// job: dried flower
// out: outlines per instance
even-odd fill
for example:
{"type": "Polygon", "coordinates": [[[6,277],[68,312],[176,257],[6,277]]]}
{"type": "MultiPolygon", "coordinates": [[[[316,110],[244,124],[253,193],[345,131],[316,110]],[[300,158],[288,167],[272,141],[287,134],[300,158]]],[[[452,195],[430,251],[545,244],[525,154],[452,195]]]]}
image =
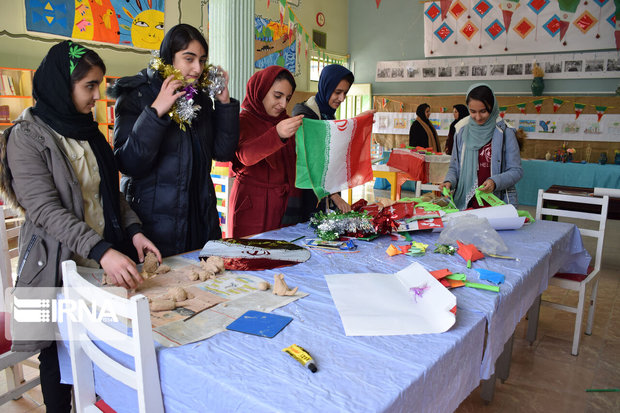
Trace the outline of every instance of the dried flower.
{"type": "Polygon", "coordinates": [[[533,69],[532,68],[533,77],[537,78],[538,77],[542,78],[544,75],[544,70],[536,63],[535,62],[533,69]]]}
{"type": "Polygon", "coordinates": [[[569,148],[566,150],[568,153],[575,154],[576,152],[577,151],[573,148],[569,148]]]}

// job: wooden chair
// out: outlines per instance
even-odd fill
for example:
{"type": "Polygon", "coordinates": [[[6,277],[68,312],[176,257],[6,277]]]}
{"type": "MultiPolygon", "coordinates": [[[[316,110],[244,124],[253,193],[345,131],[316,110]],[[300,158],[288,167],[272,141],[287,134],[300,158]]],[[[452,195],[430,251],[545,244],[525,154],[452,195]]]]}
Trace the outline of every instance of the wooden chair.
{"type": "Polygon", "coordinates": [[[76,407],[78,412],[97,411],[93,367],[95,363],[103,372],[137,391],[139,412],[155,413],[164,411],[157,364],[151,327],[149,306],[147,298],[141,294],[127,299],[119,297],[89,283],[77,271],[75,261],[64,261],[62,265],[64,298],[75,301],[78,308],[84,301],[90,308],[95,305],[100,310],[103,303],[108,316],[111,312],[120,320],[127,320],[131,328],[124,332],[105,322],[86,316],[80,320],[79,313],[75,318],[67,317],[70,345],[70,351],[76,407]],[[106,354],[96,345],[99,341],[134,358],[134,369],[129,369],[106,354]]]}
{"type": "Polygon", "coordinates": [[[588,269],[587,274],[556,273],[550,280],[548,284],[579,292],[578,304],[576,307],[564,305],[558,303],[537,299],[528,313],[528,340],[532,343],[536,337],[536,327],[538,319],[538,310],[541,303],[558,309],[574,313],[576,317],[571,355],[578,355],[583,316],[586,305],[589,301],[588,315],[585,334],[591,335],[594,315],[604,239],[609,200],[608,195],[601,198],[595,197],[546,193],[540,188],[538,195],[536,214],[536,219],[540,220],[544,216],[571,218],[579,221],[577,225],[582,236],[596,238],[596,251],[594,257],[594,262],[588,269]],[[564,203],[557,208],[544,207],[545,200],[564,203]],[[588,221],[598,222],[598,229],[589,229],[581,227],[588,221]],[[600,208],[600,212],[582,212],[578,210],[589,208],[600,208]],[[586,300],[586,290],[589,284],[593,284],[589,300],[586,300]]]}
{"type": "Polygon", "coordinates": [[[38,363],[28,360],[39,352],[11,352],[10,323],[10,313],[6,312],[4,299],[6,289],[14,286],[14,280],[11,260],[19,256],[17,242],[20,229],[23,219],[5,205],[0,205],[2,212],[0,228],[0,285],[1,289],[0,304],[0,371],[4,371],[7,384],[7,392],[0,396],[0,406],[12,399],[18,399],[27,391],[40,384],[39,376],[26,381],[24,377],[22,364],[26,364],[34,368],[38,368],[38,363]]]}

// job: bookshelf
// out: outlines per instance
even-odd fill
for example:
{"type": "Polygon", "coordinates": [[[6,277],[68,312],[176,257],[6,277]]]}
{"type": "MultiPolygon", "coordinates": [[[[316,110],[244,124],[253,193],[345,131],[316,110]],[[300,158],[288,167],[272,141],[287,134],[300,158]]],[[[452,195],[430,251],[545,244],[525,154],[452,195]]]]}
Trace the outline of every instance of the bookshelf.
{"type": "Polygon", "coordinates": [[[24,69],[0,67],[0,132],[12,125],[12,121],[18,117],[25,109],[33,105],[32,90],[32,82],[34,70],[30,69],[24,69]]]}
{"type": "Polygon", "coordinates": [[[217,208],[219,220],[223,238],[230,237],[232,226],[232,217],[229,213],[229,205],[230,193],[234,179],[232,176],[232,170],[230,162],[224,162],[212,161],[211,178],[214,185],[217,201],[217,208]]]}
{"type": "Polygon", "coordinates": [[[110,144],[113,145],[114,126],[115,118],[115,100],[108,97],[106,92],[108,87],[112,85],[119,77],[109,76],[104,76],[104,80],[100,86],[100,94],[101,98],[96,102],[94,110],[94,117],[99,126],[99,128],[110,144]]]}

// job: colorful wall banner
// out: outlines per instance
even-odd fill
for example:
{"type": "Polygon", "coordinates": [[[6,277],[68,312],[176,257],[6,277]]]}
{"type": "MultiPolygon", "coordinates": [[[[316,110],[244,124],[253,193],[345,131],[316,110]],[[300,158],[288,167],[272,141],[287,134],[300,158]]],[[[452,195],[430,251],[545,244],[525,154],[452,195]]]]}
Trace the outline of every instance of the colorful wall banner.
{"type": "Polygon", "coordinates": [[[26,27],[28,31],[46,33],[81,40],[95,41],[123,45],[152,50],[158,50],[164,35],[164,10],[165,0],[99,0],[95,1],[83,0],[25,0],[25,7],[26,27]]]}
{"type": "Polygon", "coordinates": [[[425,57],[476,55],[509,55],[524,53],[570,52],[576,51],[615,49],[616,15],[616,2],[607,0],[500,0],[454,0],[424,3],[425,57]]]}

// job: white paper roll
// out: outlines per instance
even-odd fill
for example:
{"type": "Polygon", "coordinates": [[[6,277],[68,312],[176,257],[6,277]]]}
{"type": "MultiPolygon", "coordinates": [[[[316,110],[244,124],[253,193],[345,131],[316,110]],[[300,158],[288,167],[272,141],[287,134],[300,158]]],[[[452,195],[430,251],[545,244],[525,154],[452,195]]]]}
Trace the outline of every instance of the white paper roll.
{"type": "Polygon", "coordinates": [[[603,196],[608,195],[609,197],[620,198],[620,189],[612,188],[594,188],[594,195],[597,196],[603,196]]]}

